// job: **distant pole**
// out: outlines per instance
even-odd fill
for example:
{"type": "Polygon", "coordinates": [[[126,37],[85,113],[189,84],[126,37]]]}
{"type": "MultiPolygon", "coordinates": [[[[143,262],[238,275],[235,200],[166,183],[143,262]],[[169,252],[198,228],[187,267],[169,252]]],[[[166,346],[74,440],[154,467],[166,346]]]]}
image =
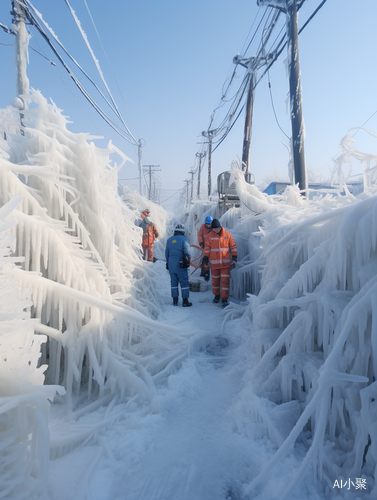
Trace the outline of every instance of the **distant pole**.
{"type": "Polygon", "coordinates": [[[296,0],[287,1],[287,32],[290,43],[288,43],[289,57],[290,62],[289,69],[290,102],[292,133],[293,157],[294,164],[295,182],[299,184],[299,189],[304,191],[306,196],[307,185],[304,146],[304,127],[302,113],[302,96],[300,76],[298,37],[298,32],[297,11],[296,0]]]}
{"type": "Polygon", "coordinates": [[[205,152],[201,153],[197,152],[196,155],[199,159],[198,175],[198,179],[197,196],[199,200],[200,198],[200,187],[201,171],[202,165],[201,167],[201,162],[203,158],[204,158],[206,154],[205,152]]]}
{"type": "Polygon", "coordinates": [[[212,135],[209,135],[208,154],[208,197],[212,196],[211,195],[212,189],[212,182],[211,178],[212,174],[212,135]]]}
{"type": "Polygon", "coordinates": [[[193,192],[194,176],[194,172],[192,169],[189,173],[191,174],[191,191],[190,202],[192,202],[193,198],[193,192]]]}
{"type": "Polygon", "coordinates": [[[190,180],[188,179],[184,180],[185,183],[186,181],[187,197],[187,202],[186,204],[188,208],[189,205],[189,188],[188,188],[190,180]]]}
{"type": "Polygon", "coordinates": [[[212,142],[215,130],[207,130],[209,131],[204,131],[203,130],[202,135],[208,138],[208,197],[212,196],[211,195],[212,189],[212,182],[211,178],[212,174],[212,142]]]}
{"type": "Polygon", "coordinates": [[[142,192],[142,141],[143,140],[139,139],[138,144],[138,160],[139,178],[139,193],[141,196],[142,192]]]}
{"type": "Polygon", "coordinates": [[[149,170],[149,178],[148,195],[148,199],[151,200],[152,198],[152,172],[161,170],[159,165],[143,165],[143,168],[149,170]]]}

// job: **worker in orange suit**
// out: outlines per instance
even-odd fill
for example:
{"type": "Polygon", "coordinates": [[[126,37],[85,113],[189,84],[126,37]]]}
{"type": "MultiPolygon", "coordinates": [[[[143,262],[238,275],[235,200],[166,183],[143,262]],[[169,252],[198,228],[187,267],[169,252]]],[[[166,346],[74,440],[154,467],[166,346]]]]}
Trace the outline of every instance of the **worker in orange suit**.
{"type": "Polygon", "coordinates": [[[217,219],[213,219],[212,224],[212,231],[208,234],[205,245],[204,260],[206,264],[210,263],[212,276],[212,289],[214,296],[213,303],[220,303],[220,295],[222,300],[222,306],[224,307],[228,305],[230,281],[230,271],[237,261],[237,248],[232,235],[223,228],[217,219]]]}
{"type": "Polygon", "coordinates": [[[143,230],[142,249],[143,247],[143,259],[154,263],[153,254],[153,248],[155,239],[159,236],[158,232],[154,224],[146,215],[140,225],[143,230]]]}
{"type": "MultiPolygon", "coordinates": [[[[212,228],[211,224],[213,220],[211,216],[206,216],[204,224],[202,224],[199,230],[197,235],[199,246],[204,249],[205,247],[205,243],[208,235],[212,228]]],[[[204,260],[203,258],[201,265],[201,272],[200,276],[204,276],[205,281],[209,281],[210,273],[209,268],[209,264],[204,264],[204,260]]]]}
{"type": "Polygon", "coordinates": [[[149,209],[145,209],[141,214],[141,219],[144,220],[145,218],[146,217],[150,215],[150,213],[149,209]]]}

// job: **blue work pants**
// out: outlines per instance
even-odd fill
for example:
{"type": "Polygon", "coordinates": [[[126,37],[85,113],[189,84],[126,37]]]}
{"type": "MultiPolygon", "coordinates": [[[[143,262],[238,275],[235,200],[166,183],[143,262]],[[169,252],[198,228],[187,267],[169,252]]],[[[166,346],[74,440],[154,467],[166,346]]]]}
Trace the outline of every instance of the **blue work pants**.
{"type": "Polygon", "coordinates": [[[184,268],[176,268],[172,270],[169,270],[171,281],[171,294],[172,298],[180,296],[179,295],[178,283],[181,287],[182,298],[189,298],[189,289],[188,270],[184,268]]]}

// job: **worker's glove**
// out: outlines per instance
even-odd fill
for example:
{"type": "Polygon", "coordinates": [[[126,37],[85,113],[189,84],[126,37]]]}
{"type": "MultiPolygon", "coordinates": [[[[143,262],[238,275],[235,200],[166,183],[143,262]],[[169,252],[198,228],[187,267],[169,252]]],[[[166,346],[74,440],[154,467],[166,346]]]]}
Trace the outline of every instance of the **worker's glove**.
{"type": "Polygon", "coordinates": [[[190,267],[190,257],[186,254],[185,253],[182,259],[181,257],[179,264],[180,262],[180,267],[185,269],[190,267]]]}
{"type": "Polygon", "coordinates": [[[167,261],[166,264],[166,270],[169,270],[169,266],[167,261]]]}
{"type": "Polygon", "coordinates": [[[203,263],[204,265],[208,265],[209,264],[209,260],[208,256],[204,256],[203,259],[203,263]]]}
{"type": "Polygon", "coordinates": [[[236,267],[237,257],[238,256],[233,256],[232,258],[233,260],[231,265],[230,270],[232,270],[236,267]]]}
{"type": "Polygon", "coordinates": [[[199,244],[201,248],[204,248],[204,242],[200,242],[199,244]]]}

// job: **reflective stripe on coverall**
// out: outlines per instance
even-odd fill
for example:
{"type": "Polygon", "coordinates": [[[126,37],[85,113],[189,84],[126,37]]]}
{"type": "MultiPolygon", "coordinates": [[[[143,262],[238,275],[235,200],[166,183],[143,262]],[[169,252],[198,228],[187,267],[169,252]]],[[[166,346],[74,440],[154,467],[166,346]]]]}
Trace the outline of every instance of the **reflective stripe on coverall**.
{"type": "Polygon", "coordinates": [[[208,257],[211,265],[212,281],[212,290],[214,295],[221,295],[221,298],[229,298],[230,268],[232,261],[232,256],[237,256],[237,248],[232,235],[223,228],[219,234],[212,231],[207,238],[204,255],[208,257]],[[220,291],[220,285],[221,287],[221,294],[220,291]]]}
{"type": "Polygon", "coordinates": [[[153,263],[153,249],[155,238],[159,237],[158,236],[158,233],[153,223],[147,227],[147,233],[144,233],[143,236],[142,244],[143,250],[143,256],[144,260],[152,261],[153,263]],[[148,252],[148,258],[145,257],[148,252]]]}

